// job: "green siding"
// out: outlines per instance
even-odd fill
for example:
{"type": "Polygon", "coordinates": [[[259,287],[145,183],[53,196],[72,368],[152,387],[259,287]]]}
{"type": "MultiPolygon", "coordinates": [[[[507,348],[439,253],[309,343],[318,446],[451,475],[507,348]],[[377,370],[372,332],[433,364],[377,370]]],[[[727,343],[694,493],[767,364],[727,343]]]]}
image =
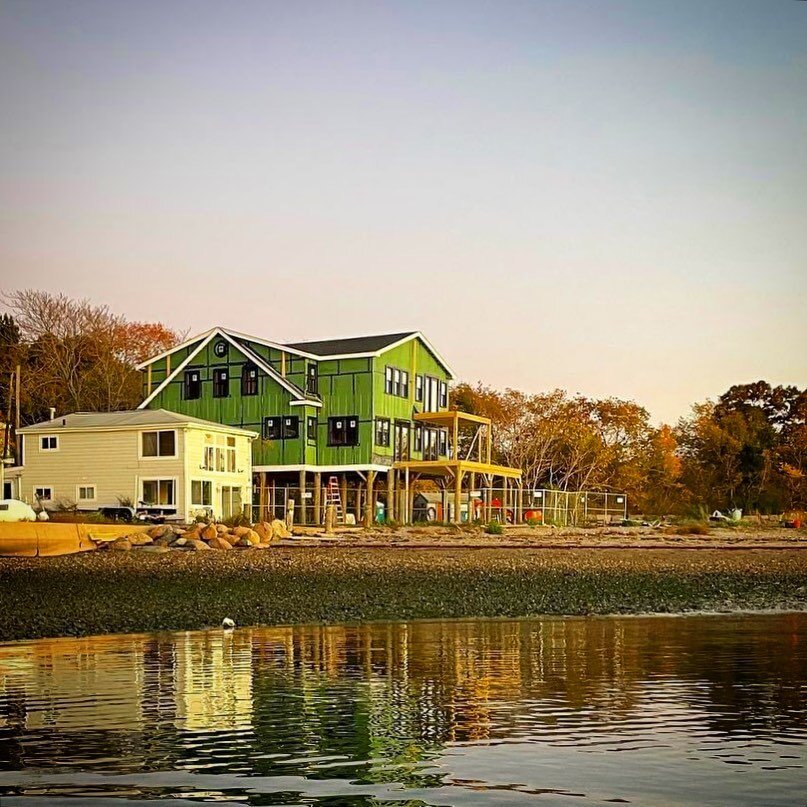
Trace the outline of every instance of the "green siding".
{"type": "MultiPolygon", "coordinates": [[[[230,344],[226,357],[215,356],[214,347],[219,338],[215,338],[148,404],[152,408],[163,408],[256,431],[262,436],[253,443],[253,465],[349,465],[392,464],[395,420],[411,422],[414,411],[423,411],[423,403],[415,401],[415,374],[425,374],[447,382],[446,372],[420,340],[410,341],[387,351],[377,357],[313,360],[287,353],[285,362],[286,379],[304,391],[309,364],[316,363],[318,371],[318,389],[322,407],[289,404],[298,398],[259,368],[259,394],[254,396],[241,396],[241,371],[248,359],[242,351],[230,344]],[[359,444],[355,446],[328,446],[328,419],[333,417],[356,417],[359,422],[359,444]],[[298,439],[264,441],[262,430],[264,417],[293,415],[300,419],[298,439]],[[385,393],[385,369],[389,365],[409,372],[409,395],[406,399],[385,393]],[[197,400],[184,400],[184,370],[199,370],[201,381],[201,397],[197,400]],[[230,378],[229,397],[213,398],[213,371],[226,366],[230,378]],[[379,416],[391,419],[391,443],[389,447],[375,446],[375,421],[379,416]],[[313,442],[308,435],[308,417],[316,417],[316,438],[313,442]]],[[[238,340],[280,374],[284,365],[280,350],[246,339],[238,340]]],[[[166,359],[152,363],[152,390],[166,378],[166,359]]],[[[171,370],[175,369],[198,346],[197,342],[171,354],[171,370]]],[[[148,375],[144,371],[144,394],[148,375]]]]}

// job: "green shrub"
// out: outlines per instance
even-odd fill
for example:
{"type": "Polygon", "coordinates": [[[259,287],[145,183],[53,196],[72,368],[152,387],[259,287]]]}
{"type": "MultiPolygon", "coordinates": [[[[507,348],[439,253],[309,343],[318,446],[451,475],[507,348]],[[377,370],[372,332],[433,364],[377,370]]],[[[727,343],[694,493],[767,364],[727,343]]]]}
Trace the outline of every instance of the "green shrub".
{"type": "Polygon", "coordinates": [[[670,527],[665,531],[671,534],[686,535],[708,535],[710,531],[708,523],[700,521],[684,521],[678,525],[670,527]]]}
{"type": "Polygon", "coordinates": [[[486,534],[493,535],[500,535],[504,534],[504,529],[503,525],[495,521],[491,521],[485,526],[484,531],[486,534]]]}

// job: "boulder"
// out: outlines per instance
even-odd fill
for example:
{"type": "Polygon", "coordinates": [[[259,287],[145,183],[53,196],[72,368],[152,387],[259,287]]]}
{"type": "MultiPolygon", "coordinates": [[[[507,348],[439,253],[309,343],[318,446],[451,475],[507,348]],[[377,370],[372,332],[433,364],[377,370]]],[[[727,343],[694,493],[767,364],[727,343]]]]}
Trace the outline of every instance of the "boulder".
{"type": "Polygon", "coordinates": [[[198,539],[192,539],[194,540],[189,540],[185,546],[192,548],[195,551],[201,551],[210,550],[211,548],[205,541],[198,539]]]}
{"type": "Polygon", "coordinates": [[[143,546],[153,544],[153,539],[147,532],[140,532],[128,535],[127,537],[132,546],[143,546]]]}
{"type": "Polygon", "coordinates": [[[251,528],[244,526],[238,526],[233,528],[232,532],[236,537],[240,538],[247,535],[252,531],[251,528]]]}
{"type": "Polygon", "coordinates": [[[112,550],[123,551],[128,551],[132,549],[132,545],[130,541],[126,537],[122,537],[117,539],[109,544],[109,548],[112,550]]]}
{"type": "Polygon", "coordinates": [[[171,546],[176,547],[183,547],[187,545],[190,540],[197,540],[186,537],[184,534],[177,537],[171,542],[171,546]]]}
{"type": "Polygon", "coordinates": [[[286,525],[285,522],[279,519],[276,519],[271,522],[271,527],[273,539],[276,540],[290,538],[291,534],[286,525]]]}
{"type": "Polygon", "coordinates": [[[166,535],[172,533],[172,527],[165,525],[158,525],[148,530],[147,533],[152,539],[156,539],[161,538],[166,535]]]}
{"type": "Polygon", "coordinates": [[[178,537],[186,540],[186,541],[198,539],[200,534],[195,530],[189,530],[184,532],[180,533],[178,537]]]}
{"type": "Polygon", "coordinates": [[[214,538],[218,537],[218,531],[215,525],[209,525],[201,531],[200,537],[204,540],[209,541],[214,538]]]}
{"type": "Polygon", "coordinates": [[[152,544],[148,545],[142,545],[133,547],[134,551],[140,552],[157,553],[165,553],[170,551],[168,546],[161,544],[152,544]]]}
{"type": "Polygon", "coordinates": [[[177,539],[173,533],[169,533],[153,540],[153,546],[165,546],[167,547],[175,543],[177,539]]]}
{"type": "Polygon", "coordinates": [[[220,534],[224,534],[229,533],[230,529],[227,525],[223,524],[216,524],[215,526],[218,533],[220,534]]]}
{"type": "Polygon", "coordinates": [[[233,548],[231,544],[224,537],[220,536],[216,536],[208,541],[207,544],[211,549],[222,550],[229,550],[233,548]]]}
{"type": "Polygon", "coordinates": [[[259,540],[262,542],[267,542],[271,541],[273,534],[270,526],[263,522],[258,522],[253,527],[254,533],[259,536],[259,540]]]}

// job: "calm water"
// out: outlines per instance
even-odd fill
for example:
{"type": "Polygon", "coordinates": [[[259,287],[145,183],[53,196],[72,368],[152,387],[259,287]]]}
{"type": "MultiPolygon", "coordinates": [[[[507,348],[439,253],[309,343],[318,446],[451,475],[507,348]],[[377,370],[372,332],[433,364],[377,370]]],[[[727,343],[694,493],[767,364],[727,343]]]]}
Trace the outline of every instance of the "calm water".
{"type": "Polygon", "coordinates": [[[202,802],[265,805],[614,805],[790,805],[807,806],[807,615],[792,615],[417,622],[349,626],[276,628],[35,641],[0,645],[0,805],[40,804],[198,804],[202,802]]]}

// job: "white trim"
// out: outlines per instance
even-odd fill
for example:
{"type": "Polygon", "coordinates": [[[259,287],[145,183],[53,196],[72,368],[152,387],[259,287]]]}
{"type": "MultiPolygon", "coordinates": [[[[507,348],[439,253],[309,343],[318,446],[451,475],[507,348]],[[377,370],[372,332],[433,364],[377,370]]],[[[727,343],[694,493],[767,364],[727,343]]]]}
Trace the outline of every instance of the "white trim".
{"type": "Polygon", "coordinates": [[[138,476],[137,482],[135,508],[140,507],[142,502],[144,502],[143,493],[143,482],[150,481],[154,481],[158,482],[165,481],[172,481],[174,485],[173,489],[174,495],[174,503],[165,505],[153,503],[152,504],[144,503],[143,506],[168,507],[179,509],[179,477],[175,476],[138,476]]]}
{"type": "Polygon", "coordinates": [[[200,477],[189,477],[188,498],[188,507],[185,509],[198,508],[207,508],[214,509],[214,496],[216,485],[215,487],[213,479],[200,477]],[[193,501],[193,482],[200,482],[203,486],[206,482],[210,487],[210,502],[208,505],[193,501]]]}
{"type": "Polygon", "coordinates": [[[229,329],[221,328],[221,330],[239,339],[245,339],[262,345],[268,347],[276,349],[282,352],[289,353],[317,361],[322,360],[322,357],[315,354],[306,352],[297,348],[293,348],[284,344],[263,339],[262,338],[229,329]]]}
{"type": "Polygon", "coordinates": [[[47,434],[39,434],[39,453],[52,453],[60,451],[60,444],[59,435],[47,433],[47,434]],[[47,439],[55,439],[56,443],[54,448],[47,448],[43,447],[43,440],[47,439]]]}
{"type": "Polygon", "coordinates": [[[362,472],[370,470],[382,472],[388,472],[392,466],[377,464],[333,465],[322,465],[297,464],[293,465],[275,465],[253,466],[252,472],[262,472],[275,473],[297,471],[305,471],[326,473],[347,472],[362,472]]]}
{"type": "Polygon", "coordinates": [[[149,365],[195,343],[201,339],[205,339],[218,329],[218,325],[202,333],[198,334],[187,340],[137,365],[135,369],[140,370],[144,369],[149,365]]]}
{"type": "Polygon", "coordinates": [[[54,485],[49,485],[36,484],[32,486],[33,499],[35,502],[40,500],[44,502],[46,501],[53,502],[54,500],[54,485]],[[42,490],[50,490],[50,498],[39,497],[35,494],[37,489],[42,490]]]}
{"type": "Polygon", "coordinates": [[[146,428],[139,431],[138,438],[138,459],[146,461],[158,460],[175,459],[179,459],[179,440],[178,429],[174,428],[166,428],[160,429],[146,428]],[[171,455],[163,455],[159,453],[159,432],[172,432],[174,435],[174,453],[171,455]],[[155,455],[145,455],[143,452],[143,438],[146,433],[155,433],[158,435],[157,440],[157,449],[158,453],[155,455]]]}
{"type": "Polygon", "coordinates": [[[311,406],[317,408],[322,408],[324,404],[320,401],[312,400],[305,399],[307,400],[295,400],[289,402],[289,406],[311,406]]]}
{"type": "Polygon", "coordinates": [[[249,348],[239,343],[231,337],[224,330],[220,334],[236,349],[294,396],[298,401],[300,393],[304,391],[290,382],[268,364],[257,354],[249,348]]]}
{"type": "Polygon", "coordinates": [[[175,369],[136,409],[143,409],[187,366],[190,362],[212,339],[215,336],[217,329],[213,329],[194,351],[189,354],[175,369]]]}
{"type": "Polygon", "coordinates": [[[76,495],[75,499],[76,503],[89,502],[97,502],[97,485],[94,483],[80,483],[76,485],[76,495]],[[81,498],[79,495],[80,488],[92,488],[94,494],[92,498],[81,498]]]}

